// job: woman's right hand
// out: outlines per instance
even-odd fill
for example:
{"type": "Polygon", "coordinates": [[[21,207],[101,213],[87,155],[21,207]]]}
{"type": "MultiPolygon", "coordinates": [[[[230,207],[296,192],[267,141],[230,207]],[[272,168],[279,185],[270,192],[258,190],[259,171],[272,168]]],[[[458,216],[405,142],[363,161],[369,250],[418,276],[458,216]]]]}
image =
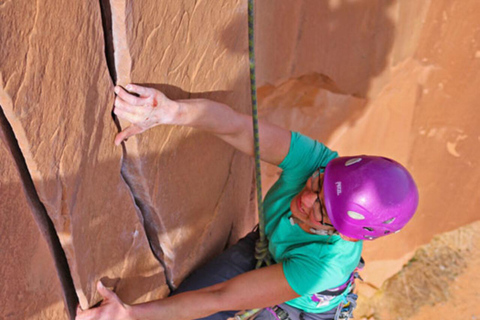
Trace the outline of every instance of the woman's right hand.
{"type": "Polygon", "coordinates": [[[128,121],[132,124],[116,135],[114,144],[118,145],[123,141],[136,134],[141,133],[159,124],[174,124],[179,107],[178,103],[169,99],[161,92],[156,89],[130,84],[125,87],[128,91],[117,85],[114,90],[117,95],[115,101],[114,114],[120,118],[128,121]]]}
{"type": "Polygon", "coordinates": [[[97,290],[99,294],[104,298],[101,304],[97,307],[86,310],[82,310],[79,306],[77,309],[76,320],[109,320],[113,319],[120,320],[133,320],[137,319],[132,315],[132,308],[122,302],[114,292],[108,289],[99,281],[97,283],[97,290]]]}

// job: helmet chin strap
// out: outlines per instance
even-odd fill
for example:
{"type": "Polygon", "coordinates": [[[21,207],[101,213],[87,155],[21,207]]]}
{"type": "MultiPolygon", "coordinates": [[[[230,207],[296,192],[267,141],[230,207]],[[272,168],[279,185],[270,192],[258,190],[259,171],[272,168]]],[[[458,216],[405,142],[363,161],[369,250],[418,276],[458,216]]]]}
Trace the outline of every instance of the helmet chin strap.
{"type": "MultiPolygon", "coordinates": [[[[328,236],[335,235],[339,235],[338,231],[334,230],[326,230],[320,229],[310,228],[310,232],[317,235],[323,235],[328,236]]],[[[296,224],[303,223],[301,220],[293,216],[290,216],[289,219],[292,226],[296,224]]]]}
{"type": "Polygon", "coordinates": [[[335,230],[321,230],[313,228],[312,229],[311,227],[310,232],[317,235],[325,235],[329,236],[334,235],[339,235],[339,233],[335,230]]]}

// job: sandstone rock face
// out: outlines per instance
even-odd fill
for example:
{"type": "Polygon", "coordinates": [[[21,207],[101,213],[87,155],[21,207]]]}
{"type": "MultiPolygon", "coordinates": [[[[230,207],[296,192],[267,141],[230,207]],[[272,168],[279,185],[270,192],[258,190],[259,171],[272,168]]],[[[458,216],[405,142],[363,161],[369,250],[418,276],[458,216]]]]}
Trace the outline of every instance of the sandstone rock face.
{"type": "MultiPolygon", "coordinates": [[[[255,222],[255,214],[245,215],[250,209],[250,199],[253,166],[249,158],[213,136],[187,128],[162,126],[131,138],[125,144],[123,173],[132,190],[146,220],[147,230],[154,252],[165,264],[170,283],[174,288],[194,268],[232,243],[252,228],[255,222]]],[[[247,113],[250,109],[248,61],[247,12],[246,1],[203,2],[199,1],[141,1],[114,1],[111,8],[113,18],[112,25],[118,83],[123,86],[131,82],[155,87],[173,99],[196,98],[208,98],[228,104],[238,111],[247,113]]]]}
{"type": "Polygon", "coordinates": [[[98,279],[111,288],[127,303],[136,303],[165,297],[194,268],[235,241],[254,226],[252,190],[253,167],[250,159],[214,137],[187,128],[161,127],[131,139],[121,147],[114,147],[113,140],[120,127],[128,124],[115,122],[112,116],[114,82],[123,85],[132,82],[149,85],[161,89],[171,98],[207,97],[226,103],[243,112],[249,111],[249,91],[247,51],[247,7],[243,1],[204,2],[190,1],[85,1],[63,4],[53,1],[34,2],[22,1],[1,3],[0,101],[3,129],[8,130],[7,139],[16,151],[2,149],[2,200],[0,204],[2,219],[1,245],[9,250],[1,252],[18,258],[16,262],[5,259],[8,263],[0,275],[13,278],[2,283],[2,295],[10,304],[0,314],[8,319],[42,318],[59,319],[73,316],[77,300],[82,308],[88,308],[101,300],[94,287],[98,279]],[[42,222],[34,223],[28,206],[34,197],[43,215],[42,222]],[[19,159],[20,178],[16,177],[8,158],[13,156],[19,159]],[[31,185],[27,197],[20,190],[29,181],[31,185]],[[48,234],[52,241],[42,242],[39,232],[48,234]],[[37,303],[33,301],[33,290],[37,297],[52,295],[37,303]],[[20,289],[15,281],[23,271],[28,278],[20,280],[20,289]],[[19,263],[30,270],[15,269],[15,263],[19,263]],[[9,217],[19,215],[17,223],[9,217]],[[40,285],[49,282],[48,289],[40,285]]]}
{"type": "Polygon", "coordinates": [[[37,213],[31,199],[25,193],[23,183],[2,129],[0,127],[0,166],[1,170],[0,181],[0,225],[1,243],[0,258],[2,262],[0,269],[0,278],[2,282],[0,289],[0,318],[5,320],[14,319],[37,319],[41,320],[56,319],[68,319],[66,300],[62,287],[48,243],[40,231],[34,217],[37,213]]]}
{"type": "Polygon", "coordinates": [[[478,270],[480,263],[480,254],[478,248],[480,244],[480,223],[478,221],[453,231],[438,235],[428,244],[419,248],[411,260],[396,274],[385,283],[372,299],[366,301],[362,300],[356,314],[358,318],[372,318],[381,320],[398,319],[450,319],[454,320],[467,319],[476,319],[480,314],[480,305],[471,302],[477,298],[480,287],[480,277],[478,270]]]}
{"type": "MultiPolygon", "coordinates": [[[[259,85],[267,83],[277,85],[289,79],[315,72],[326,75],[333,79],[344,92],[363,97],[370,93],[370,81],[381,73],[388,64],[388,56],[392,48],[398,24],[394,19],[406,7],[409,12],[421,15],[410,16],[410,23],[422,18],[422,11],[417,10],[425,1],[418,3],[414,1],[404,2],[375,0],[371,1],[343,1],[339,0],[325,1],[296,0],[284,1],[266,0],[256,2],[257,18],[256,22],[257,34],[256,40],[258,72],[257,77],[259,85]]],[[[408,28],[408,24],[402,22],[401,26],[408,28]]]]}
{"type": "MultiPolygon", "coordinates": [[[[345,122],[353,124],[355,116],[360,116],[366,104],[366,99],[359,98],[346,94],[339,89],[332,79],[317,73],[311,73],[282,83],[276,87],[269,84],[258,89],[258,96],[260,108],[259,117],[281,126],[304,134],[322,141],[336,130],[336,128],[345,122]]],[[[281,169],[275,166],[262,162],[262,190],[265,194],[279,176],[281,169]]]]}
{"type": "MultiPolygon", "coordinates": [[[[384,280],[396,273],[412,256],[415,248],[430,241],[434,235],[459,227],[478,219],[480,176],[478,150],[479,127],[478,90],[480,83],[480,37],[479,18],[480,2],[474,1],[297,1],[262,1],[257,3],[257,30],[258,80],[264,86],[261,91],[261,112],[264,117],[287,127],[312,135],[343,155],[364,154],[378,154],[395,158],[410,169],[418,184],[420,193],[420,206],[415,218],[402,232],[365,245],[364,255],[367,263],[363,276],[370,284],[363,286],[364,294],[371,295],[375,292],[372,288],[381,286],[384,280]]],[[[268,170],[267,175],[275,177],[276,171],[268,170]]]]}

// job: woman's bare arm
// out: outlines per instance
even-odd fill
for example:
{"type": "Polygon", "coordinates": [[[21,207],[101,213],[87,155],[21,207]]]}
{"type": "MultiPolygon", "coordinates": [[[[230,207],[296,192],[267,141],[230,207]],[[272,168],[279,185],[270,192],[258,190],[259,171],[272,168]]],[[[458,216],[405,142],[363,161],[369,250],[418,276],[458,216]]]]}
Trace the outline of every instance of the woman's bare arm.
{"type": "Polygon", "coordinates": [[[164,299],[131,306],[124,305],[113,292],[99,286],[99,291],[104,297],[104,301],[99,307],[84,311],[78,310],[77,320],[101,320],[112,319],[139,320],[162,319],[187,320],[201,318],[217,312],[228,310],[239,310],[269,307],[299,297],[297,293],[292,290],[284,275],[282,263],[248,272],[222,283],[202,289],[183,293],[164,299]]]}
{"type": "MultiPolygon", "coordinates": [[[[173,101],[167,98],[164,94],[157,90],[136,85],[128,85],[127,89],[139,95],[132,94],[120,87],[115,87],[116,96],[114,113],[133,124],[117,135],[115,141],[117,145],[127,138],[160,124],[169,124],[186,126],[196,128],[213,134],[248,155],[254,155],[253,128],[252,117],[237,112],[225,104],[205,99],[196,99],[173,101]]],[[[289,131],[265,121],[259,121],[260,151],[262,160],[276,165],[280,164],[287,154],[289,149],[291,136],[289,131]]]]}

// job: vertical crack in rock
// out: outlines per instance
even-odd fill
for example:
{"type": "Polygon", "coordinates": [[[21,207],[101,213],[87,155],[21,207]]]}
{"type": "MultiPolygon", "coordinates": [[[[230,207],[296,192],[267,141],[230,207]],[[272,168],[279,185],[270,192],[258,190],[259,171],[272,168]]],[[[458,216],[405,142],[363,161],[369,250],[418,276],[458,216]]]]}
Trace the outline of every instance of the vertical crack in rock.
{"type": "MultiPolygon", "coordinates": [[[[105,57],[110,75],[114,84],[123,85],[128,84],[131,80],[129,74],[122,74],[116,70],[131,71],[131,58],[126,40],[126,1],[117,1],[112,8],[110,0],[99,0],[101,13],[105,44],[105,57]]],[[[123,153],[121,175],[132,196],[134,202],[140,213],[144,229],[152,252],[155,257],[163,267],[167,286],[172,292],[175,287],[172,282],[172,273],[167,267],[164,257],[164,251],[161,246],[158,237],[158,232],[157,227],[162,225],[158,220],[155,208],[150,198],[148,191],[148,187],[137,180],[142,180],[142,171],[137,162],[133,159],[128,159],[127,149],[124,143],[122,145],[123,153]]],[[[121,131],[124,124],[112,113],[112,117],[118,130],[121,131]]],[[[137,155],[139,154],[135,143],[130,153],[137,155]]]]}
{"type": "Polygon", "coordinates": [[[110,76],[111,76],[113,83],[116,83],[117,77],[115,65],[114,46],[113,42],[112,19],[112,15],[110,1],[108,0],[100,0],[100,5],[103,31],[104,35],[104,46],[106,61],[110,76]]]}
{"type": "Polygon", "coordinates": [[[4,113],[3,109],[0,105],[0,130],[2,130],[8,148],[13,157],[22,182],[22,186],[24,190],[35,221],[39,227],[40,232],[45,239],[52,254],[55,265],[64,294],[66,306],[71,319],[75,319],[76,309],[78,304],[78,300],[65,253],[61,245],[53,223],[47,213],[46,209],[41,201],[35,188],[34,183],[29,171],[23,154],[20,148],[13,129],[4,113]]]}
{"type": "MultiPolygon", "coordinates": [[[[163,267],[167,286],[169,287],[170,291],[175,291],[175,286],[172,280],[172,271],[168,268],[164,258],[165,255],[158,238],[158,233],[157,226],[162,224],[158,221],[155,208],[150,198],[147,187],[136,181],[138,180],[142,181],[143,177],[137,180],[134,176],[141,176],[142,169],[138,168],[132,169],[126,161],[124,160],[122,165],[121,174],[133,197],[135,203],[142,216],[143,226],[152,252],[155,257],[163,267]],[[135,172],[132,176],[131,172],[135,172]]],[[[124,155],[124,159],[127,155],[125,144],[122,144],[124,155]]]]}

